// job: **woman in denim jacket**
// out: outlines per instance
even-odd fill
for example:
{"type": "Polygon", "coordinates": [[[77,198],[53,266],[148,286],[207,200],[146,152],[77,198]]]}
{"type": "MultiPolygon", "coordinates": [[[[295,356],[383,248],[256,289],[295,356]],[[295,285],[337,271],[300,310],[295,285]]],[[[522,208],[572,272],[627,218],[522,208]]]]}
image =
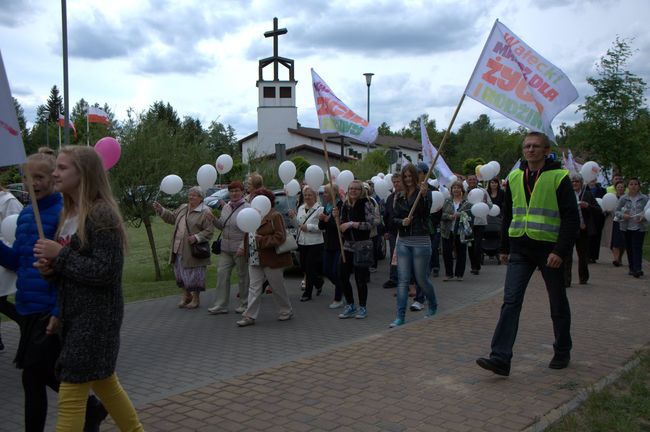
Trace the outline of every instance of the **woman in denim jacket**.
{"type": "Polygon", "coordinates": [[[640,184],[638,178],[630,178],[628,181],[628,192],[619,199],[615,212],[615,216],[619,221],[620,230],[624,233],[626,250],[628,255],[629,270],[629,274],[637,278],[643,275],[642,266],[643,256],[642,258],[644,238],[647,227],[644,218],[645,208],[649,197],[639,192],[640,188],[640,184]]]}

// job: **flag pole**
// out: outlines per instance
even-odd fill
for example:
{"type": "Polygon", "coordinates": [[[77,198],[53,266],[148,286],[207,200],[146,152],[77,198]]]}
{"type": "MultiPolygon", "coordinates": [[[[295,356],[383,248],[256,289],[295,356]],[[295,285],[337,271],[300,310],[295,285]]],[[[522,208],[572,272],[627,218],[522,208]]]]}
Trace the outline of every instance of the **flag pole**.
{"type": "MultiPolygon", "coordinates": [[[[438,158],[442,153],[443,147],[446,142],[459,111],[464,101],[465,97],[465,93],[464,92],[458,104],[447,129],[444,134],[439,147],[436,155],[432,162],[428,172],[425,178],[425,182],[430,177],[438,158]]],[[[411,218],[420,199],[421,195],[421,188],[418,188],[418,194],[412,206],[408,215],[409,220],[411,218]]]]}
{"type": "MultiPolygon", "coordinates": [[[[324,156],[326,164],[327,169],[330,188],[330,196],[332,203],[333,208],[335,207],[337,202],[335,198],[334,191],[334,183],[332,177],[329,160],[328,153],[326,146],[326,142],[324,137],[321,137],[324,151],[324,156]]],[[[337,229],[337,233],[341,254],[342,263],[346,263],[345,258],[343,242],[340,230],[340,220],[338,216],[334,217],[337,229]]]]}
{"type": "Polygon", "coordinates": [[[29,169],[27,168],[27,164],[23,164],[22,169],[25,176],[25,183],[27,187],[29,193],[32,206],[39,236],[40,239],[45,239],[45,237],[43,229],[39,210],[31,176],[29,169]]]}
{"type": "Polygon", "coordinates": [[[87,103],[86,107],[86,111],[87,129],[87,146],[89,146],[89,106],[87,103]]]}

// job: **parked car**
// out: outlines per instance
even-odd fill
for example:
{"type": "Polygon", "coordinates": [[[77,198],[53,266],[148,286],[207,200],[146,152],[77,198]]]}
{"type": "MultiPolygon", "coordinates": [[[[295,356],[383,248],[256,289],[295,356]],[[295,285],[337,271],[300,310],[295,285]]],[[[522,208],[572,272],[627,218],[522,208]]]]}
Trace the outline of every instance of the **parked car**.
{"type": "Polygon", "coordinates": [[[29,202],[29,193],[25,189],[23,183],[14,183],[7,185],[6,189],[14,195],[23,205],[27,205],[29,202]]]}

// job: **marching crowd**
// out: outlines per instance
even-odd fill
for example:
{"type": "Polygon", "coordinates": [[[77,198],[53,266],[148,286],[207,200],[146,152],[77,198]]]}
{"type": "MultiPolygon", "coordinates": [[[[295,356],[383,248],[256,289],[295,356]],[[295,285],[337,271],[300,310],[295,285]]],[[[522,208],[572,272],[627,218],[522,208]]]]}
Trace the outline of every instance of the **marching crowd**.
{"type": "MultiPolygon", "coordinates": [[[[353,180],[344,192],[334,185],[325,185],[323,194],[304,185],[297,206],[284,215],[274,208],[276,198],[258,173],[250,174],[245,184],[235,180],[228,185],[229,197],[217,218],[205,203],[201,187],[190,188],[187,202],[175,209],[167,209],[156,202],[152,206],[161,220],[174,226],[169,257],[181,295],[178,308],[199,310],[201,293],[206,290],[206,271],[213,253],[218,255],[216,296],[207,313],[218,316],[233,311],[241,315],[236,323],[240,328],[256,324],[264,293],[273,294],[279,322],[295,317],[283,270],[293,264],[292,251],[297,249],[303,279],[300,303],[322,294],[326,278],[334,288],[330,309],[340,309],[338,319],[367,319],[369,312],[368,285],[380,259],[390,261],[389,279],[382,283],[384,289],[396,289],[395,317],[386,323],[392,328],[404,325],[407,308],[430,317],[436,314],[438,306],[433,282],[436,278],[450,284],[464,281],[468,255],[470,277],[480,276],[483,255],[498,256],[501,263],[508,265],[502,306],[488,357],[476,359],[479,366],[500,375],[508,375],[526,285],[535,270],[540,269],[548,291],[555,341],[551,369],[568,367],[571,347],[570,309],[565,290],[572,285],[571,265],[574,246],[578,255],[578,283],[589,283],[589,265],[599,259],[600,246],[606,241],[612,250],[614,267],[621,267],[626,254],[630,276],[643,277],[642,250],[646,228],[644,214],[648,201],[637,179],[614,176],[611,191],[619,200],[613,212],[604,212],[598,202],[608,191],[595,181],[585,184],[580,174],[570,174],[549,156],[551,146],[544,134],[528,133],[523,144],[524,161],[503,181],[493,177],[483,189],[474,173],[448,185],[448,194],[441,206],[435,206],[432,192],[438,189],[428,182],[429,167],[425,163],[408,164],[390,178],[394,189],[384,200],[375,194],[372,181],[353,180]],[[238,215],[250,208],[252,199],[264,195],[272,205],[255,231],[245,233],[237,223],[238,215]],[[468,195],[472,194],[489,207],[500,207],[500,216],[474,214],[468,195]],[[238,278],[236,305],[231,305],[231,276],[234,269],[238,278]],[[216,229],[220,235],[211,244],[216,229]]],[[[138,417],[115,372],[123,310],[121,278],[126,240],[123,223],[99,158],[92,148],[71,146],[62,149],[57,157],[45,151],[28,157],[26,182],[31,182],[37,199],[44,233],[38,231],[33,206],[22,207],[8,192],[0,191],[0,217],[18,214],[14,246],[0,245],[0,265],[17,274],[15,304],[7,301],[9,279],[1,272],[0,311],[19,323],[21,336],[15,363],[22,370],[26,430],[43,431],[47,412],[47,386],[59,393],[58,430],[96,430],[108,413],[122,430],[143,430],[138,417]]]]}

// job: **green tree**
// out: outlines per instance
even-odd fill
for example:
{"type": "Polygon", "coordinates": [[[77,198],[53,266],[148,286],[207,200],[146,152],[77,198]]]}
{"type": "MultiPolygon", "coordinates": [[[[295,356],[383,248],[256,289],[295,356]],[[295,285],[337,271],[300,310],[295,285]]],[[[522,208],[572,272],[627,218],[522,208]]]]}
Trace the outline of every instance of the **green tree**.
{"type": "Polygon", "coordinates": [[[478,165],[482,165],[486,163],[482,158],[469,158],[464,161],[462,167],[463,165],[463,171],[462,171],[464,175],[475,174],[475,169],[478,165]]]}
{"type": "Polygon", "coordinates": [[[645,103],[646,82],[628,70],[627,65],[633,54],[630,44],[631,40],[617,38],[612,46],[600,60],[597,66],[597,76],[588,77],[587,81],[593,88],[594,94],[586,97],[584,103],[577,109],[583,113],[584,119],[576,125],[568,139],[569,143],[584,150],[586,157],[597,161],[604,167],[610,168],[627,176],[638,176],[650,181],[650,167],[647,146],[650,136],[648,120],[648,109],[645,103]]]}
{"type": "Polygon", "coordinates": [[[355,178],[362,180],[366,180],[370,179],[377,174],[381,172],[387,172],[389,165],[389,161],[384,148],[371,151],[369,154],[359,161],[346,162],[337,167],[342,171],[345,170],[350,170],[355,174],[355,178]]]}
{"type": "Polygon", "coordinates": [[[171,105],[156,101],[146,113],[135,116],[132,110],[128,111],[126,121],[119,137],[122,145],[122,153],[119,163],[111,170],[114,192],[119,201],[122,212],[126,220],[136,226],[144,224],[151,249],[156,281],[161,279],[161,271],[151,224],[151,219],[154,215],[152,204],[155,199],[168,208],[176,207],[183,199],[178,196],[170,197],[159,191],[160,182],[166,175],[173,174],[179,175],[184,181],[185,185],[195,185],[197,169],[204,163],[210,160],[209,150],[202,137],[207,136],[206,132],[202,130],[200,122],[187,117],[182,124],[171,105]]]}

